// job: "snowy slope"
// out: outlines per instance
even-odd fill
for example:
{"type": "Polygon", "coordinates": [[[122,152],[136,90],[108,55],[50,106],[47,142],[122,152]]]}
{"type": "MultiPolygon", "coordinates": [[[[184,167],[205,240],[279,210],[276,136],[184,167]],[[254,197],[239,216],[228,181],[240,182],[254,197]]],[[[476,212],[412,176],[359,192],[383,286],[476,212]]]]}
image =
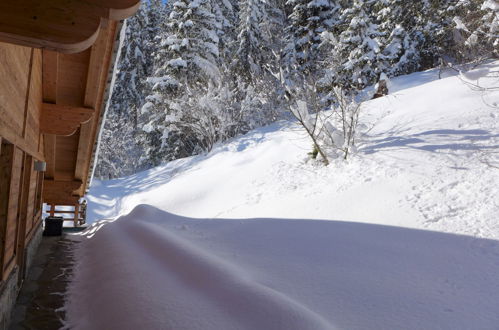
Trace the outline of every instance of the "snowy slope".
{"type": "MultiPolygon", "coordinates": [[[[495,329],[499,323],[499,260],[499,109],[489,105],[499,102],[499,91],[478,92],[463,83],[463,78],[451,76],[438,80],[438,71],[427,71],[393,79],[390,96],[364,103],[362,122],[372,127],[360,143],[358,152],[348,161],[337,161],[326,167],[307,159],[310,143],[294,123],[283,122],[257,130],[218,147],[209,154],[180,160],[125,178],[104,182],[94,181],[89,198],[90,219],[95,225],[79,237],[82,241],[77,252],[78,264],[68,300],[68,326],[77,329],[373,329],[495,329]]],[[[483,70],[465,77],[479,79],[481,86],[498,81],[483,79],[483,70]]],[[[487,68],[497,70],[497,62],[487,68]]]]}
{"type": "Polygon", "coordinates": [[[172,213],[189,217],[230,218],[268,217],[336,219],[421,228],[493,238],[499,238],[499,224],[496,220],[499,188],[494,182],[499,182],[498,169],[490,166],[499,166],[499,110],[486,105],[498,100],[498,92],[484,93],[473,91],[456,76],[438,80],[438,70],[433,70],[395,78],[390,87],[396,92],[387,97],[366,102],[363,111],[363,123],[373,127],[359,147],[360,151],[347,162],[339,161],[326,168],[307,160],[307,152],[311,151],[311,143],[295,124],[285,122],[262,128],[218,147],[211,154],[180,160],[122,179],[94,183],[90,193],[90,221],[126,214],[139,204],[149,204],[172,213]]]}

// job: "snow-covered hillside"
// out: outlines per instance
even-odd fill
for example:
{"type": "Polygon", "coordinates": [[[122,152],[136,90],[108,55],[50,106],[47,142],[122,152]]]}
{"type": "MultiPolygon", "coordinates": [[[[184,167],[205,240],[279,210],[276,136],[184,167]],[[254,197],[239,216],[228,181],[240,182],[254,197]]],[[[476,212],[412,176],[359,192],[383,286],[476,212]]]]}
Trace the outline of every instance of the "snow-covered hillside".
{"type": "MultiPolygon", "coordinates": [[[[363,137],[356,154],[347,161],[339,160],[326,167],[307,158],[312,145],[295,123],[283,122],[259,129],[215,148],[210,154],[183,159],[122,179],[94,182],[89,197],[89,218],[95,225],[82,235],[75,278],[68,301],[68,325],[77,329],[393,329],[495,329],[499,323],[499,221],[499,91],[476,91],[463,82],[466,77],[450,76],[438,80],[438,71],[432,70],[393,79],[390,96],[363,103],[361,122],[371,128],[363,137]]],[[[485,69],[497,71],[497,62],[465,76],[484,86],[499,84],[498,80],[484,78],[485,69]]]]}
{"type": "Polygon", "coordinates": [[[312,144],[296,123],[282,122],[259,129],[216,148],[208,155],[183,159],[122,179],[106,181],[94,181],[88,198],[90,202],[90,222],[104,218],[111,218],[128,213],[138,204],[149,204],[172,213],[188,217],[223,218],[273,217],[326,219],[387,224],[406,227],[416,227],[499,239],[498,204],[499,172],[494,166],[499,166],[499,109],[487,106],[499,101],[498,92],[481,93],[471,89],[455,76],[439,80],[437,69],[397,78],[392,81],[392,95],[364,103],[361,121],[372,129],[361,142],[358,153],[346,162],[339,160],[327,167],[309,160],[307,153],[312,150],[312,144]]]}

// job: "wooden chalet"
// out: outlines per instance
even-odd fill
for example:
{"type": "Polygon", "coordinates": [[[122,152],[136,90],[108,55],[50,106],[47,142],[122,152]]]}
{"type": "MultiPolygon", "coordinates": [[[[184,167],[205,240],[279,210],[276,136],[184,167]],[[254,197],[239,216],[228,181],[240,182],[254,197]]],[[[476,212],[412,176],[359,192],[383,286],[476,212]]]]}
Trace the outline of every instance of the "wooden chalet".
{"type": "Polygon", "coordinates": [[[134,14],[140,4],[140,0],[0,0],[0,257],[0,329],[5,328],[9,318],[10,310],[41,237],[42,203],[51,205],[52,213],[58,205],[73,206],[76,220],[78,216],[79,199],[86,193],[92,175],[98,139],[111,83],[122,20],[134,14]]]}

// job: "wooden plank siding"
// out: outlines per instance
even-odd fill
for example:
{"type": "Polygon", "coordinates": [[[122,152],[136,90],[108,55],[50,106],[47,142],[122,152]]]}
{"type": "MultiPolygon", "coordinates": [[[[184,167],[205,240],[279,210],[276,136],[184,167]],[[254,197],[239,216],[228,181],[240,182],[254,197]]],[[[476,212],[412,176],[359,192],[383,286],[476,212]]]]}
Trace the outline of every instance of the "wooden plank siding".
{"type": "Polygon", "coordinates": [[[36,206],[37,202],[41,204],[41,187],[42,181],[34,170],[33,163],[35,159],[44,160],[42,138],[40,132],[40,121],[42,106],[42,50],[0,43],[0,98],[0,135],[2,143],[0,161],[0,281],[6,278],[17,263],[22,269],[24,248],[29,242],[35,229],[40,225],[41,217],[41,208],[36,206]]]}
{"type": "MultiPolygon", "coordinates": [[[[0,58],[2,61],[0,68],[0,89],[3,93],[0,93],[0,126],[5,130],[9,130],[17,135],[23,130],[25,100],[28,87],[28,79],[30,67],[30,63],[31,49],[7,44],[3,44],[0,48],[0,58]],[[8,77],[11,79],[3,79],[3,77],[8,77]]],[[[6,137],[6,134],[1,135],[6,137]]]]}
{"type": "Polygon", "coordinates": [[[39,159],[43,159],[43,155],[39,152],[39,116],[41,109],[41,105],[36,100],[41,90],[38,80],[41,74],[41,63],[39,60],[40,51],[33,52],[33,59],[31,48],[0,43],[0,87],[0,136],[32,155],[39,159]],[[30,81],[30,73],[33,73],[33,81],[30,81]],[[24,133],[28,134],[28,138],[25,139],[24,133]]]}
{"type": "Polygon", "coordinates": [[[6,241],[7,223],[7,218],[9,206],[9,200],[11,177],[13,158],[14,145],[8,143],[2,140],[0,152],[0,182],[3,182],[0,186],[0,280],[3,280],[3,270],[6,241]]]}
{"type": "Polygon", "coordinates": [[[16,264],[21,267],[21,272],[23,275],[24,257],[24,249],[33,235],[35,229],[41,224],[41,185],[43,182],[43,174],[35,171],[33,167],[34,160],[32,156],[27,155],[19,148],[5,140],[1,142],[0,155],[0,194],[0,280],[5,279],[16,264]]]}
{"type": "Polygon", "coordinates": [[[19,203],[19,199],[21,188],[21,179],[24,157],[24,153],[18,148],[11,144],[3,144],[1,149],[6,151],[2,153],[2,163],[10,165],[10,168],[6,167],[2,167],[2,181],[7,184],[2,185],[2,191],[1,195],[3,199],[0,215],[2,218],[4,236],[3,243],[3,248],[1,269],[2,279],[7,276],[15,265],[15,260],[17,248],[18,219],[19,203]]]}

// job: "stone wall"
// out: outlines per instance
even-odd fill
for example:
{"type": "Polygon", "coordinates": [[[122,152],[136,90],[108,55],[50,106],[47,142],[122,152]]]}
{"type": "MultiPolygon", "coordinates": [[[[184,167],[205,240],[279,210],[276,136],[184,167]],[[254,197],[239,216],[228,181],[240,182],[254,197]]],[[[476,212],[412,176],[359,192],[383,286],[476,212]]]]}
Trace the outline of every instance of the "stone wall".
{"type": "MultiPolygon", "coordinates": [[[[20,287],[18,285],[19,277],[22,276],[19,272],[19,268],[17,265],[6,280],[0,284],[0,330],[7,330],[8,328],[9,322],[13,308],[16,302],[20,287]]],[[[37,250],[42,238],[43,227],[40,225],[36,230],[31,240],[26,247],[25,254],[25,264],[26,274],[32,266],[37,250]]]]}
{"type": "Polygon", "coordinates": [[[16,266],[12,272],[6,280],[0,284],[0,330],[7,330],[12,310],[15,304],[19,288],[18,285],[18,280],[19,268],[16,266]]]}
{"type": "Polygon", "coordinates": [[[25,260],[26,264],[25,268],[26,270],[26,274],[30,270],[42,238],[43,228],[41,224],[41,222],[39,226],[36,230],[31,241],[28,244],[25,251],[25,260]]]}

